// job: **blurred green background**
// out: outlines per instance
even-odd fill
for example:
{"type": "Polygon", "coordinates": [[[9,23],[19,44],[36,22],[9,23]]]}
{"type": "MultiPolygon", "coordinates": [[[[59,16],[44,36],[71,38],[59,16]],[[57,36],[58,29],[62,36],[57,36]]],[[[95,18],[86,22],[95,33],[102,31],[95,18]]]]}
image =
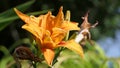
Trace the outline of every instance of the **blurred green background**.
{"type": "MultiPolygon", "coordinates": [[[[96,28],[92,29],[91,28],[92,39],[97,42],[94,43],[97,43],[93,46],[89,46],[91,45],[88,43],[86,44],[87,48],[87,50],[85,53],[85,60],[81,59],[79,56],[75,56],[76,54],[68,50],[64,50],[61,54],[61,56],[57,59],[61,62],[59,62],[55,64],[55,68],[119,68],[120,66],[120,50],[116,51],[118,52],[114,51],[115,50],[120,49],[120,45],[119,47],[120,41],[120,17],[120,0],[21,0],[0,0],[0,68],[14,68],[16,67],[15,62],[12,57],[11,55],[16,47],[23,45],[30,47],[32,50],[32,45],[28,37],[30,37],[29,33],[28,32],[20,28],[24,23],[24,22],[20,20],[14,12],[13,9],[15,7],[21,11],[29,15],[34,15],[38,16],[40,14],[44,14],[48,12],[46,11],[52,11],[52,14],[55,15],[58,13],[58,8],[59,10],[60,6],[63,6],[63,11],[65,14],[66,10],[70,10],[71,12],[71,21],[74,21],[79,22],[79,27],[83,20],[82,21],[81,17],[84,16],[87,11],[91,11],[89,13],[89,22],[93,24],[97,21],[96,20],[100,23],[98,25],[96,28]],[[110,57],[115,54],[118,53],[116,58],[116,56],[110,57]],[[106,56],[106,52],[110,54],[106,56]],[[107,51],[108,47],[110,49],[107,51]],[[110,46],[112,46],[111,50],[110,47],[110,46]],[[113,52],[108,52],[108,51],[112,51],[113,52]]],[[[43,64],[39,63],[38,66],[38,68],[47,68],[46,64],[42,63],[43,64]]]]}

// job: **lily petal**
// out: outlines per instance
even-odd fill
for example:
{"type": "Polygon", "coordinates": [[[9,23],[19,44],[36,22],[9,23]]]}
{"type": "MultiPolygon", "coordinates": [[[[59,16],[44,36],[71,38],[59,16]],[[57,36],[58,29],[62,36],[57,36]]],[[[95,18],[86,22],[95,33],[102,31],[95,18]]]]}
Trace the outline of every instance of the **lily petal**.
{"type": "Polygon", "coordinates": [[[60,43],[60,41],[62,41],[65,36],[65,35],[67,32],[62,29],[58,28],[53,28],[53,32],[51,36],[51,37],[56,44],[60,43]]]}
{"type": "Polygon", "coordinates": [[[46,18],[47,16],[46,20],[47,24],[46,25],[46,29],[50,31],[51,33],[52,31],[53,26],[54,28],[55,21],[54,23],[55,15],[54,17],[50,11],[48,12],[46,18]]]}
{"type": "Polygon", "coordinates": [[[81,46],[73,40],[70,40],[66,42],[59,45],[60,46],[65,47],[71,50],[77,52],[83,59],[84,55],[83,50],[81,46]]]}
{"type": "Polygon", "coordinates": [[[52,63],[55,55],[54,51],[51,49],[42,49],[42,51],[44,55],[46,61],[49,66],[51,66],[52,63]]]}
{"type": "Polygon", "coordinates": [[[85,16],[81,18],[84,20],[82,24],[81,23],[81,28],[84,29],[88,29],[92,26],[91,25],[88,21],[88,11],[85,16]]]}
{"type": "Polygon", "coordinates": [[[63,22],[64,18],[63,11],[63,7],[60,7],[59,11],[54,21],[55,25],[55,27],[60,27],[63,22]]]}
{"type": "Polygon", "coordinates": [[[30,18],[30,17],[24,14],[15,8],[14,9],[15,11],[20,18],[26,23],[29,23],[27,22],[25,21],[30,18]]]}
{"type": "Polygon", "coordinates": [[[67,31],[74,30],[80,30],[79,26],[78,28],[78,23],[74,22],[64,21],[64,24],[63,22],[61,28],[67,31]]]}
{"type": "Polygon", "coordinates": [[[55,44],[50,36],[50,32],[48,30],[44,31],[46,32],[44,35],[42,45],[41,44],[42,48],[45,48],[54,49],[55,45],[55,44]]]}
{"type": "Polygon", "coordinates": [[[33,35],[41,40],[41,42],[42,42],[41,38],[42,40],[43,34],[44,29],[43,29],[32,24],[26,24],[22,26],[22,28],[28,31],[33,34],[33,35]]]}

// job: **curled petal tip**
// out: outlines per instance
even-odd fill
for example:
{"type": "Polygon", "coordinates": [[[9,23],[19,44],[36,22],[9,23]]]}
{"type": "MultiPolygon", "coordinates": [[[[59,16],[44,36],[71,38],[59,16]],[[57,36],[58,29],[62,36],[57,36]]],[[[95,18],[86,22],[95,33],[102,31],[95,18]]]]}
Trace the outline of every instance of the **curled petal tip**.
{"type": "Polygon", "coordinates": [[[84,17],[88,17],[89,12],[88,10],[84,17]]]}
{"type": "Polygon", "coordinates": [[[20,11],[15,8],[14,9],[14,10],[17,14],[22,13],[20,11]]]}
{"type": "Polygon", "coordinates": [[[17,9],[15,8],[13,8],[16,13],[17,9]]]}
{"type": "Polygon", "coordinates": [[[63,6],[61,6],[59,10],[59,12],[62,12],[63,10],[63,6]]]}
{"type": "Polygon", "coordinates": [[[90,27],[94,28],[98,25],[98,21],[95,21],[97,22],[90,27]]]}
{"type": "Polygon", "coordinates": [[[15,8],[14,7],[14,11],[15,11],[17,15],[21,14],[21,12],[15,8]]]}
{"type": "Polygon", "coordinates": [[[52,15],[51,11],[50,11],[46,14],[51,15],[52,15]]]}
{"type": "Polygon", "coordinates": [[[87,21],[89,11],[84,15],[86,16],[82,17],[83,21],[85,18],[87,21]]]}
{"type": "Polygon", "coordinates": [[[15,8],[14,9],[14,10],[19,17],[24,21],[30,17],[26,15],[21,12],[15,8]]]}
{"type": "Polygon", "coordinates": [[[63,6],[61,6],[60,9],[63,10],[63,6]]]}

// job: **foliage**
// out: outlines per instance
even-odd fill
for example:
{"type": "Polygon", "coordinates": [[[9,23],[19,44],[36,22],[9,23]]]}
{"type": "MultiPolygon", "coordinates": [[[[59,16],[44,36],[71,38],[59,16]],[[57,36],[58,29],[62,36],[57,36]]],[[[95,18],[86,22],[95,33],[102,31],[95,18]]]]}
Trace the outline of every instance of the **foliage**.
{"type": "MultiPolygon", "coordinates": [[[[89,0],[57,0],[53,1],[49,0],[31,0],[27,2],[25,1],[21,2],[21,3],[22,4],[17,6],[15,5],[11,6],[9,5],[13,3],[10,3],[14,1],[11,0],[10,2],[6,0],[1,0],[0,4],[4,6],[1,8],[6,9],[8,9],[7,11],[3,10],[2,14],[1,12],[0,15],[0,35],[1,39],[0,40],[0,55],[4,55],[2,56],[0,56],[0,68],[16,68],[16,64],[11,53],[13,53],[14,49],[20,45],[24,44],[28,46],[33,52],[35,54],[39,54],[35,52],[36,50],[36,49],[33,42],[31,42],[31,39],[25,38],[29,36],[24,34],[24,30],[22,33],[19,29],[20,26],[17,19],[18,19],[18,16],[14,13],[13,8],[14,7],[15,7],[22,11],[27,13],[28,15],[31,14],[36,15],[45,13],[52,9],[50,8],[54,8],[53,14],[56,14],[59,7],[62,5],[64,6],[64,9],[69,9],[72,13],[72,15],[71,20],[81,22],[82,20],[81,18],[89,9],[90,13],[90,19],[89,17],[90,22],[95,22],[96,18],[99,22],[99,26],[98,24],[97,28],[91,30],[92,36],[92,38],[96,40],[102,38],[100,37],[112,36],[113,38],[114,34],[114,31],[120,27],[119,22],[120,14],[119,16],[120,1],[118,0],[111,0],[107,1],[101,0],[102,1],[96,0],[95,1],[89,0]],[[12,33],[15,29],[15,32],[13,33],[17,33],[20,38],[16,40],[12,34],[12,33]],[[6,38],[9,39],[9,37],[8,37],[9,36],[13,37],[8,40],[10,41],[6,40],[6,38]],[[40,12],[38,10],[44,10],[40,12]],[[12,28],[14,29],[10,30],[12,26],[12,28]],[[10,44],[6,43],[9,42],[10,42],[10,44]],[[9,35],[7,36],[7,34],[9,34],[9,35]],[[27,3],[22,3],[25,2],[27,3]],[[7,8],[6,7],[10,6],[7,8]],[[4,5],[2,4],[6,4],[4,5]],[[10,10],[9,8],[11,8],[10,10]],[[101,34],[102,32],[102,36],[101,34]],[[14,38],[15,40],[13,40],[14,38]],[[4,39],[5,41],[3,41],[4,39]],[[16,25],[13,25],[14,24],[16,25]],[[9,29],[6,29],[7,28],[9,29]],[[109,31],[110,30],[112,31],[109,31]]],[[[86,58],[82,59],[75,53],[70,51],[66,49],[60,53],[60,55],[58,58],[58,62],[53,66],[56,68],[96,68],[118,68],[120,67],[119,60],[120,62],[120,58],[110,58],[105,55],[103,51],[96,42],[94,42],[95,44],[91,46],[89,43],[87,43],[85,48],[87,48],[85,52],[85,57],[86,58]]],[[[34,64],[34,62],[32,62],[26,60],[22,61],[24,60],[21,61],[23,67],[28,68],[31,64],[32,63],[34,64]]],[[[49,68],[45,65],[48,65],[44,62],[40,63],[36,63],[36,66],[39,68],[49,68]]],[[[19,3],[17,3],[15,4],[21,4],[19,3]]],[[[81,24],[80,22],[79,24],[81,24]]],[[[16,37],[18,36],[14,36],[16,37]]],[[[20,22],[21,24],[21,21],[20,22]]]]}
{"type": "MultiPolygon", "coordinates": [[[[94,42],[95,44],[91,47],[90,43],[89,45],[87,45],[88,50],[87,48],[87,52],[86,50],[85,55],[84,59],[80,58],[79,55],[78,56],[75,52],[69,51],[71,50],[65,49],[63,50],[58,58],[58,62],[53,66],[56,68],[67,68],[65,67],[74,68],[96,68],[94,67],[101,68],[119,68],[119,64],[118,63],[120,60],[119,58],[109,58],[105,56],[104,51],[100,48],[98,44],[94,42]]],[[[0,47],[0,51],[2,51],[4,55],[1,59],[0,64],[1,67],[2,65],[2,68],[15,68],[16,66],[15,60],[13,59],[12,55],[11,55],[6,47],[1,45],[0,47]]],[[[30,66],[30,61],[24,60],[21,61],[22,66],[26,68],[30,66]]],[[[37,68],[48,68],[45,62],[41,62],[43,63],[37,63],[37,68]]],[[[27,44],[31,44],[30,41],[29,39],[25,39],[23,40],[24,42],[20,42],[18,43],[23,43],[25,42],[25,40],[27,44]]],[[[35,48],[31,45],[29,46],[31,46],[30,49],[34,50],[35,48]]]]}

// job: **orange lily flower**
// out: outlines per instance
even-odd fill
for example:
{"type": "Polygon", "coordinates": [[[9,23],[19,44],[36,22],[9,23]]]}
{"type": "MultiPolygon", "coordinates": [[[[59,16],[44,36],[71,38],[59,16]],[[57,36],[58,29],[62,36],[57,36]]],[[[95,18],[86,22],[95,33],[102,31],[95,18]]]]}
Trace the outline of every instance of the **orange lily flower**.
{"type": "Polygon", "coordinates": [[[59,10],[59,11],[56,17],[49,11],[47,14],[38,16],[38,17],[33,16],[29,16],[24,14],[16,9],[14,9],[17,14],[25,23],[22,27],[24,29],[28,31],[33,34],[34,38],[36,41],[40,50],[41,50],[47,63],[50,66],[51,65],[55,55],[54,49],[58,47],[65,47],[71,50],[76,51],[82,58],[83,56],[83,50],[81,46],[77,43],[74,40],[74,39],[66,41],[63,40],[65,37],[68,31],[69,32],[71,30],[80,30],[80,28],[76,25],[79,25],[75,22],[71,22],[66,20],[64,20],[64,15],[62,9],[63,11],[63,7],[62,6],[59,10]]]}

